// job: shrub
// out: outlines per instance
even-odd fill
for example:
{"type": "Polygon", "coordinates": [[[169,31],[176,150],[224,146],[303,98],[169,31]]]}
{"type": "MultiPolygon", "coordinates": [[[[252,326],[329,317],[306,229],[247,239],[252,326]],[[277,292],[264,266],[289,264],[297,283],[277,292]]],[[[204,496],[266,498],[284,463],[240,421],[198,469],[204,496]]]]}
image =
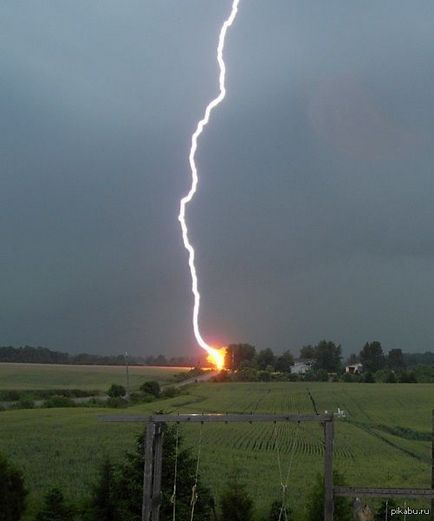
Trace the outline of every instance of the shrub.
{"type": "Polygon", "coordinates": [[[417,383],[417,379],[415,374],[414,371],[402,371],[399,375],[398,379],[399,383],[417,383]]]}
{"type": "Polygon", "coordinates": [[[234,521],[249,521],[253,520],[253,501],[248,494],[245,484],[241,482],[239,472],[235,470],[230,476],[220,500],[222,515],[222,519],[234,521]]]}
{"type": "Polygon", "coordinates": [[[112,384],[107,393],[111,398],[118,398],[122,397],[126,395],[126,390],[124,386],[116,384],[112,384]]]}
{"type": "Polygon", "coordinates": [[[76,407],[74,406],[76,406],[75,402],[70,398],[69,398],[62,396],[54,396],[44,401],[44,406],[48,408],[76,407]]]}
{"type": "Polygon", "coordinates": [[[267,382],[271,380],[271,374],[269,371],[265,370],[261,370],[257,372],[258,379],[259,381],[263,381],[267,382]]]}
{"type": "Polygon", "coordinates": [[[363,381],[366,383],[375,383],[375,380],[371,372],[366,372],[363,377],[363,381]]]}
{"type": "Polygon", "coordinates": [[[179,388],[172,386],[167,386],[161,393],[161,398],[172,398],[178,396],[180,393],[181,395],[181,390],[179,388]]]}
{"type": "Polygon", "coordinates": [[[24,485],[24,481],[22,473],[11,465],[6,459],[5,457],[0,454],[0,521],[16,521],[20,519],[25,509],[25,501],[28,493],[24,485]]]}
{"type": "Polygon", "coordinates": [[[141,386],[140,389],[144,394],[148,394],[152,395],[156,398],[159,398],[161,391],[159,383],[156,381],[146,381],[148,382],[144,382],[141,386]]]}
{"type": "Polygon", "coordinates": [[[122,398],[120,397],[110,397],[105,403],[106,407],[113,408],[124,408],[128,406],[128,402],[122,398]]]}
{"type": "Polygon", "coordinates": [[[35,405],[33,399],[29,397],[21,397],[18,402],[16,402],[13,406],[14,409],[33,409],[35,405]]]}

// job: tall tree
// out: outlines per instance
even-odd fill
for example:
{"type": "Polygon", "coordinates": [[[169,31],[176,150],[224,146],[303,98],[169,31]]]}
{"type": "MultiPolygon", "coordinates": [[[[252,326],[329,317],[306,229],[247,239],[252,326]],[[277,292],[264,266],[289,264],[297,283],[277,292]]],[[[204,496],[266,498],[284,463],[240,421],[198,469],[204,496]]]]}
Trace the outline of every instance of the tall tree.
{"type": "Polygon", "coordinates": [[[315,347],[311,345],[305,345],[307,346],[303,346],[300,350],[300,357],[301,359],[312,360],[315,358],[315,347]]]}
{"type": "Polygon", "coordinates": [[[328,372],[336,372],[340,370],[341,366],[341,360],[342,356],[341,351],[341,346],[336,344],[331,341],[321,340],[315,347],[315,352],[314,356],[315,362],[315,369],[322,369],[328,372]]]}
{"type": "Polygon", "coordinates": [[[366,343],[360,352],[360,360],[363,365],[363,369],[371,372],[375,372],[385,367],[385,359],[381,343],[377,341],[374,341],[370,343],[366,343]]]}
{"type": "Polygon", "coordinates": [[[228,369],[236,370],[240,369],[242,362],[247,361],[252,361],[256,355],[256,351],[255,347],[249,344],[231,344],[226,348],[225,363],[225,367],[228,369]]]}
{"type": "Polygon", "coordinates": [[[24,484],[23,474],[17,469],[0,453],[0,521],[18,521],[21,517],[25,510],[25,502],[27,494],[24,484]]]}
{"type": "Polygon", "coordinates": [[[275,367],[276,371],[282,372],[286,372],[290,373],[291,369],[291,365],[295,364],[294,363],[294,360],[292,355],[290,351],[288,350],[278,356],[275,363],[275,367]]]}
{"type": "Polygon", "coordinates": [[[266,349],[259,351],[256,358],[258,366],[258,368],[263,370],[267,368],[267,366],[271,366],[274,367],[275,361],[275,356],[273,352],[270,348],[266,348],[266,349]]]}
{"type": "Polygon", "coordinates": [[[387,366],[391,369],[399,370],[400,369],[404,369],[405,367],[405,363],[403,353],[401,349],[396,348],[390,350],[387,357],[387,366]]]}

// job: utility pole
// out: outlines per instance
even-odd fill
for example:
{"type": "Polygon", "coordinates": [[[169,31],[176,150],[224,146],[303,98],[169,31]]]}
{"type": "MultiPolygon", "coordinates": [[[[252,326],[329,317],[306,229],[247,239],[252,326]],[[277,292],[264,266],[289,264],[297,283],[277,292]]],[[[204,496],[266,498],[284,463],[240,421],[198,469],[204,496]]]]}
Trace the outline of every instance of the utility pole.
{"type": "Polygon", "coordinates": [[[129,367],[128,358],[128,354],[129,353],[125,352],[125,356],[126,372],[126,391],[127,399],[129,399],[130,393],[129,374],[129,367]]]}

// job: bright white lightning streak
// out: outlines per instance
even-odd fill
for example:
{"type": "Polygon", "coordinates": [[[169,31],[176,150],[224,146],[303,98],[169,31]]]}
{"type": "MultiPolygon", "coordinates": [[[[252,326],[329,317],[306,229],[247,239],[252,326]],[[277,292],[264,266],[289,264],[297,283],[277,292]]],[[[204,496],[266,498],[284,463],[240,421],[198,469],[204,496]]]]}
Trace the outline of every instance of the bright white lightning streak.
{"type": "Polygon", "coordinates": [[[228,29],[233,23],[237,15],[238,11],[239,0],[233,0],[231,11],[229,16],[222,26],[219,36],[217,51],[217,59],[220,70],[219,79],[219,94],[206,107],[203,118],[198,123],[196,129],[192,136],[189,160],[191,169],[192,181],[191,187],[187,195],[180,200],[180,211],[178,217],[182,230],[183,243],[188,252],[189,264],[192,282],[192,292],[194,296],[193,319],[193,326],[195,337],[199,345],[211,355],[215,352],[214,348],[205,341],[201,334],[199,324],[200,293],[198,287],[198,281],[195,263],[195,251],[189,240],[188,233],[188,229],[185,218],[187,204],[192,200],[197,190],[198,180],[198,173],[195,158],[198,140],[199,137],[210,120],[211,112],[222,102],[226,95],[225,80],[226,68],[223,56],[226,35],[228,29]]]}

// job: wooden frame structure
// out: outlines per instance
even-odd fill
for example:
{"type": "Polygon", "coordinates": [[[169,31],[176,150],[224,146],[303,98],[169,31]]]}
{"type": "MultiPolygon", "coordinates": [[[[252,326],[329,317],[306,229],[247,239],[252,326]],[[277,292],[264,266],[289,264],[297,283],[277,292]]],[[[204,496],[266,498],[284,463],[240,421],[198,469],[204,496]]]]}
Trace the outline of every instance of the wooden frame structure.
{"type": "Polygon", "coordinates": [[[324,485],[325,489],[324,508],[324,521],[333,521],[333,457],[334,419],[333,414],[183,414],[173,415],[159,414],[150,416],[110,416],[102,417],[103,421],[114,422],[138,422],[146,424],[146,432],[144,449],[145,453],[142,513],[142,521],[159,521],[159,513],[161,501],[161,483],[163,432],[162,425],[166,423],[236,423],[245,422],[249,423],[264,422],[321,422],[324,427],[324,485]]]}
{"type": "Polygon", "coordinates": [[[275,422],[320,422],[324,427],[324,521],[333,521],[334,497],[370,497],[385,498],[394,497],[403,498],[407,497],[427,499],[431,499],[431,513],[430,518],[434,521],[434,409],[432,415],[432,478],[431,489],[409,488],[378,488],[364,487],[334,486],[333,477],[334,414],[182,414],[172,415],[160,414],[149,416],[126,416],[122,415],[101,417],[102,421],[113,422],[142,422],[146,427],[144,463],[144,475],[142,513],[142,521],[159,521],[159,513],[161,502],[161,480],[163,449],[163,423],[204,423],[275,422]]]}

